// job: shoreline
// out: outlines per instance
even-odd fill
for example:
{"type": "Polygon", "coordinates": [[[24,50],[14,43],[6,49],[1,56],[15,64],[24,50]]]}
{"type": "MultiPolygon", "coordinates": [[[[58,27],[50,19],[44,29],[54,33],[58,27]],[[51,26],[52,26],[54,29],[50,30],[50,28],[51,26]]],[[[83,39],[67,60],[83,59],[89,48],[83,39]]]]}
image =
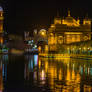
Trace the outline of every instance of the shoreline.
{"type": "Polygon", "coordinates": [[[40,58],[41,57],[48,58],[70,58],[81,59],[85,59],[88,60],[86,59],[90,60],[88,59],[92,60],[92,55],[75,55],[63,54],[49,54],[39,53],[40,58]]]}

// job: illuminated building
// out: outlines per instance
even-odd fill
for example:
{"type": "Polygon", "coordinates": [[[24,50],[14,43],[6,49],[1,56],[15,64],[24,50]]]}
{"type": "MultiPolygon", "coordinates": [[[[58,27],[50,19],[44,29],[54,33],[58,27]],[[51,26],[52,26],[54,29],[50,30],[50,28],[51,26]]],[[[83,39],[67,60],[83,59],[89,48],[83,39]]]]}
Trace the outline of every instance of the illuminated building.
{"type": "Polygon", "coordinates": [[[3,14],[3,10],[1,6],[0,7],[0,45],[4,44],[3,43],[3,18],[4,20],[3,14]]]}
{"type": "Polygon", "coordinates": [[[71,43],[84,41],[91,40],[91,19],[90,19],[87,17],[86,16],[84,20],[83,18],[83,23],[80,23],[81,20],[79,18],[75,19],[76,18],[71,17],[70,11],[68,11],[68,16],[64,18],[65,17],[61,18],[59,16],[55,18],[54,19],[54,24],[51,24],[50,28],[48,30],[48,40],[49,50],[52,51],[57,51],[57,46],[58,44],[60,48],[60,45],[70,44],[71,43]]]}
{"type": "Polygon", "coordinates": [[[26,32],[24,33],[25,47],[25,51],[29,52],[28,51],[30,52],[32,49],[33,51],[36,50],[38,51],[38,49],[40,53],[41,52],[44,50],[46,53],[48,50],[48,46],[44,46],[47,45],[48,41],[47,40],[47,30],[46,29],[42,29],[38,30],[39,29],[34,29],[32,34],[32,32],[26,32]],[[46,51],[45,49],[46,47],[46,51]]]}

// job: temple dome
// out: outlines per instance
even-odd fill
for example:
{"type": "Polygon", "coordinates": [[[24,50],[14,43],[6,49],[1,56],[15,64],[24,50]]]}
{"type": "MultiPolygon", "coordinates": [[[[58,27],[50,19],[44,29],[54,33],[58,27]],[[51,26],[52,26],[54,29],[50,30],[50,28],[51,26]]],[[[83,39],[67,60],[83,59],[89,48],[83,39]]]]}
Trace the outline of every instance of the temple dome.
{"type": "Polygon", "coordinates": [[[75,20],[72,16],[71,18],[70,11],[68,11],[68,15],[64,20],[63,18],[62,24],[66,24],[68,26],[79,26],[79,21],[76,21],[76,18],[75,20]]]}
{"type": "Polygon", "coordinates": [[[66,17],[65,20],[66,21],[70,23],[73,23],[75,19],[72,17],[66,17]]]}
{"type": "Polygon", "coordinates": [[[72,16],[71,18],[70,11],[68,11],[68,17],[65,18],[65,21],[69,23],[72,23],[76,21],[72,16]]]}
{"type": "Polygon", "coordinates": [[[3,9],[0,5],[0,11],[3,11],[3,9]]]}

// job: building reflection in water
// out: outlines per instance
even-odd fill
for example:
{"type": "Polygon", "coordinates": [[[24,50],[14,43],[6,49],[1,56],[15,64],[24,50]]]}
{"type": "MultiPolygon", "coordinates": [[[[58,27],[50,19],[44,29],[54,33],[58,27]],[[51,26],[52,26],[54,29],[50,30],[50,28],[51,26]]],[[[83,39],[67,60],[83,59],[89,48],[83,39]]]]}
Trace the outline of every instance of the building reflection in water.
{"type": "MultiPolygon", "coordinates": [[[[28,79],[29,81],[29,76],[30,72],[33,72],[34,67],[37,67],[38,65],[38,55],[31,56],[30,55],[26,56],[26,61],[29,61],[25,63],[25,67],[24,71],[25,69],[24,74],[25,79],[28,79]]],[[[35,72],[34,71],[34,73],[35,73],[35,72]]]]}
{"type": "Polygon", "coordinates": [[[38,56],[36,55],[32,56],[26,56],[26,58],[28,62],[25,63],[25,79],[29,78],[30,73],[33,73],[33,80],[35,85],[39,86],[48,91],[49,90],[51,90],[53,92],[92,92],[92,64],[91,60],[74,59],[64,58],[66,59],[54,59],[42,58],[38,58],[38,56]]]}
{"type": "Polygon", "coordinates": [[[4,82],[6,82],[7,78],[7,67],[8,55],[0,55],[0,92],[3,92],[4,88],[4,82]]]}

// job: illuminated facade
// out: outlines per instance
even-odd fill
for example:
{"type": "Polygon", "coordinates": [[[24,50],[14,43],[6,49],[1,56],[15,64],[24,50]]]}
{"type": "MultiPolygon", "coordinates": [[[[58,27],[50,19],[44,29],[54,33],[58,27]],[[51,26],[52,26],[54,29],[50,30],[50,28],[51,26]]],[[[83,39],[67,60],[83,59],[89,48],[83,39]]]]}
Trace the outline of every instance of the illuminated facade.
{"type": "Polygon", "coordinates": [[[3,14],[3,10],[1,6],[0,9],[0,45],[4,44],[3,43],[3,18],[4,20],[3,14]]]}
{"type": "Polygon", "coordinates": [[[80,20],[79,18],[75,19],[76,18],[71,17],[70,11],[68,11],[68,16],[64,18],[63,16],[63,18],[57,17],[54,19],[54,24],[51,24],[50,28],[48,30],[48,41],[49,49],[50,51],[54,51],[57,50],[57,46],[55,45],[69,44],[71,43],[84,41],[91,40],[91,20],[87,17],[86,16],[84,20],[83,18],[83,22],[81,25],[80,20]]]}

